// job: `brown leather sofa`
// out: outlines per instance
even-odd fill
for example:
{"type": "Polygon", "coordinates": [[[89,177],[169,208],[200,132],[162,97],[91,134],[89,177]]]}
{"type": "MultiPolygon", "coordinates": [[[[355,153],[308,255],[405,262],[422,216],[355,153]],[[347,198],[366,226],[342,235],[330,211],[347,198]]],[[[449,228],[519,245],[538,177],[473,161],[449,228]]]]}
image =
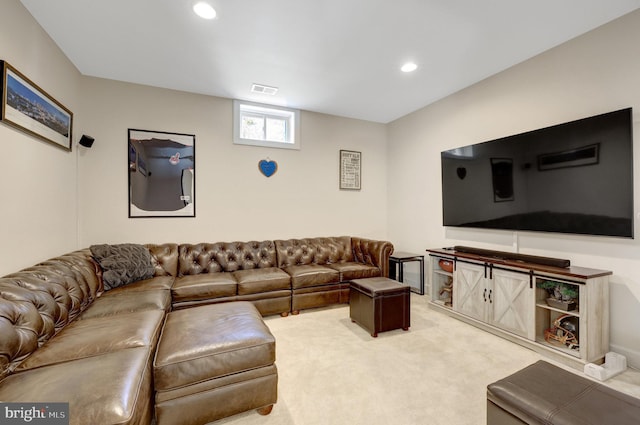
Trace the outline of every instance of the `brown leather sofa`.
{"type": "Polygon", "coordinates": [[[350,279],[381,276],[388,276],[388,261],[394,247],[390,242],[343,236],[337,237],[313,238],[249,242],[148,245],[156,266],[156,276],[174,276],[175,281],[171,288],[173,309],[178,309],[198,305],[232,301],[251,301],[263,315],[297,313],[303,309],[348,302],[349,284],[350,279]]]}
{"type": "Polygon", "coordinates": [[[259,314],[287,314],[300,309],[347,301],[344,288],[351,277],[388,276],[388,259],[394,248],[389,242],[347,237],[277,241],[200,244],[147,244],[155,272],[152,278],[104,291],[100,268],[93,261],[89,249],[72,252],[0,278],[0,402],[69,402],[71,424],[150,424],[155,419],[158,424],[167,423],[199,424],[254,408],[266,414],[276,399],[275,346],[259,314]],[[237,353],[260,353],[235,356],[229,361],[223,357],[228,343],[240,347],[237,353]],[[214,305],[231,301],[251,301],[232,309],[220,309],[214,305]],[[188,323],[197,323],[205,329],[201,332],[185,332],[188,323]],[[204,366],[192,354],[200,350],[208,354],[204,366]],[[252,332],[236,332],[228,324],[231,317],[241,328],[252,332]],[[221,362],[230,368],[215,368],[215,374],[205,365],[221,362]],[[208,336],[201,339],[211,329],[217,329],[218,344],[208,336]],[[207,416],[197,416],[203,405],[208,408],[207,416]],[[174,387],[178,379],[185,386],[174,387]],[[185,351],[183,341],[190,349],[185,351]]]}

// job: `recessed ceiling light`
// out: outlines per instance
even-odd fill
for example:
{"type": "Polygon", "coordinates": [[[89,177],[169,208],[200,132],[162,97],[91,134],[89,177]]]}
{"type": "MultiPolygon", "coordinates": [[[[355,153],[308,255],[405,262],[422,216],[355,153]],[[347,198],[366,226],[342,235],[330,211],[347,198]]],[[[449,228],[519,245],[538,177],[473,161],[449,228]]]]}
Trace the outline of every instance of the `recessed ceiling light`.
{"type": "Polygon", "coordinates": [[[214,19],[217,14],[214,8],[209,4],[203,1],[201,1],[194,4],[193,9],[195,13],[199,16],[204,19],[214,19]]]}
{"type": "Polygon", "coordinates": [[[415,63],[411,62],[407,62],[401,67],[401,71],[407,73],[415,71],[418,67],[415,63]]]}

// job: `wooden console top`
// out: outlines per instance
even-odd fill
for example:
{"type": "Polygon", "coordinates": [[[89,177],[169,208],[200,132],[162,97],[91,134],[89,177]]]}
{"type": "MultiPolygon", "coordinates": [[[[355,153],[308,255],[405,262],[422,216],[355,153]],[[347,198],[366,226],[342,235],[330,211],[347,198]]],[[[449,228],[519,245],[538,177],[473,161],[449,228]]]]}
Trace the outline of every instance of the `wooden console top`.
{"type": "Polygon", "coordinates": [[[430,255],[452,257],[471,260],[479,262],[488,263],[529,270],[563,276],[571,277],[581,279],[589,279],[614,274],[610,271],[595,269],[577,266],[571,266],[567,268],[555,267],[505,258],[498,256],[492,257],[457,251],[453,249],[440,249],[436,248],[426,250],[430,255]]]}

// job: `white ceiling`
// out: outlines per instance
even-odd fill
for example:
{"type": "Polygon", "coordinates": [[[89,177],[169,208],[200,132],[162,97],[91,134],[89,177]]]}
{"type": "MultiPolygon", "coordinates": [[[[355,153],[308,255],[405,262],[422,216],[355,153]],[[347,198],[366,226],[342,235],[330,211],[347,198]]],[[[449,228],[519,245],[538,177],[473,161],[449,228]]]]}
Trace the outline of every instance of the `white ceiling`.
{"type": "Polygon", "coordinates": [[[191,11],[193,0],[20,0],[81,72],[86,75],[223,97],[248,100],[385,123],[398,118],[640,7],[640,0],[272,0],[209,0],[219,14],[215,20],[202,20],[191,11]],[[250,92],[252,82],[279,87],[277,96],[258,95],[250,92]],[[414,73],[404,74],[398,68],[409,59],[420,65],[414,73]]]}

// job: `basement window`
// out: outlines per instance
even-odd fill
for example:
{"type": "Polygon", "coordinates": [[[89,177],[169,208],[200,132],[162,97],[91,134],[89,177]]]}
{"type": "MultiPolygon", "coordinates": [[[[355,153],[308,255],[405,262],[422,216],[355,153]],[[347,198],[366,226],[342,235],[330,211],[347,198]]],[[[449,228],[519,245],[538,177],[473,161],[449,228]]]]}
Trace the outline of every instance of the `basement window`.
{"type": "Polygon", "coordinates": [[[290,149],[300,149],[299,130],[299,111],[282,107],[234,100],[234,143],[237,144],[290,149]]]}

